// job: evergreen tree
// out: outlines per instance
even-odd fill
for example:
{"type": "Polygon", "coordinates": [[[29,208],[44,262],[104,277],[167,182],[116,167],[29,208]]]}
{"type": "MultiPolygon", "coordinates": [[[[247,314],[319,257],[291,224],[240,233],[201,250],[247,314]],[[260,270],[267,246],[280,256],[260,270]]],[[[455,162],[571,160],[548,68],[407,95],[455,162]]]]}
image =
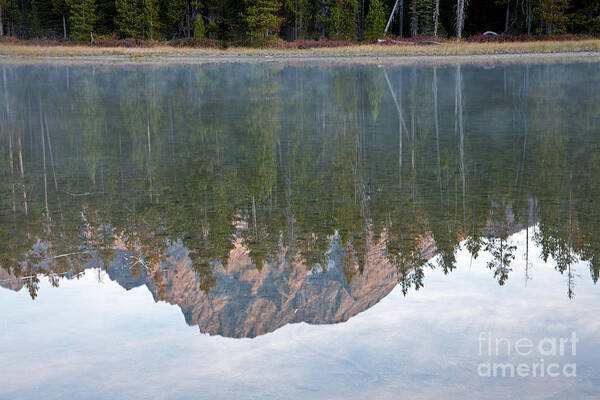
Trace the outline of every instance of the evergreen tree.
{"type": "Polygon", "coordinates": [[[600,34],[600,0],[368,0],[120,0],[0,0],[0,36],[7,35],[29,38],[45,36],[56,37],[70,36],[78,41],[88,41],[93,26],[94,33],[108,34],[117,33],[122,38],[128,37],[153,40],[210,36],[225,40],[247,39],[255,44],[272,41],[279,37],[290,40],[313,38],[352,40],[365,37],[371,39],[382,36],[382,27],[387,20],[386,7],[397,6],[392,30],[417,35],[445,35],[451,26],[458,40],[464,34],[475,34],[488,30],[509,32],[513,34],[534,33],[553,35],[567,32],[581,34],[600,34]],[[76,33],[72,28],[77,20],[76,33]],[[410,29],[402,29],[410,22],[410,29]]]}
{"type": "Polygon", "coordinates": [[[343,0],[342,19],[342,29],[343,35],[345,39],[355,40],[357,36],[358,26],[358,5],[357,0],[343,0]]]}
{"type": "Polygon", "coordinates": [[[145,39],[156,40],[160,38],[160,31],[159,27],[160,23],[159,18],[159,4],[158,0],[145,0],[144,15],[144,27],[145,39]]]}
{"type": "Polygon", "coordinates": [[[540,21],[540,32],[550,35],[564,32],[568,20],[565,13],[569,5],[569,0],[538,0],[534,13],[540,21]]]}
{"type": "Polygon", "coordinates": [[[569,30],[579,33],[587,33],[600,34],[600,0],[573,0],[573,4],[571,6],[569,17],[571,29],[569,30]]]}
{"type": "Polygon", "coordinates": [[[342,20],[341,5],[335,3],[330,9],[330,22],[332,33],[329,37],[333,37],[336,39],[340,39],[340,35],[342,27],[342,20]]]}
{"type": "Polygon", "coordinates": [[[203,20],[203,16],[199,15],[194,25],[194,40],[198,41],[204,39],[206,34],[206,28],[203,20]]]}
{"type": "Polygon", "coordinates": [[[0,0],[0,37],[4,36],[3,22],[3,11],[8,8],[9,2],[8,0],[0,0]]]}
{"type": "Polygon", "coordinates": [[[85,42],[90,40],[96,18],[96,6],[94,0],[70,0],[70,15],[69,19],[71,31],[70,34],[73,40],[85,42]]]}
{"type": "Polygon", "coordinates": [[[96,0],[96,13],[95,32],[106,34],[112,34],[116,32],[115,22],[117,18],[116,5],[116,0],[96,0]]]}
{"type": "Polygon", "coordinates": [[[120,36],[124,38],[141,38],[143,29],[142,27],[143,23],[143,19],[142,6],[139,0],[116,0],[116,9],[117,13],[116,24],[120,36]]]}
{"type": "Polygon", "coordinates": [[[278,31],[283,20],[278,15],[282,6],[278,0],[246,0],[246,9],[242,16],[246,27],[246,34],[251,42],[267,42],[275,39],[275,35],[278,31]]]}
{"type": "Polygon", "coordinates": [[[417,15],[417,26],[418,34],[423,35],[433,35],[435,30],[434,24],[435,10],[435,4],[434,0],[418,0],[416,9],[417,15]]]}
{"type": "Polygon", "coordinates": [[[384,9],[381,0],[371,0],[369,6],[368,12],[366,18],[366,23],[367,39],[375,39],[383,37],[386,22],[384,9]]]}
{"type": "Polygon", "coordinates": [[[337,2],[333,2],[329,7],[330,32],[329,36],[336,39],[342,39],[351,40],[356,39],[358,26],[357,24],[358,12],[358,5],[356,0],[342,0],[337,2]]]}
{"type": "Polygon", "coordinates": [[[53,11],[62,17],[63,36],[66,40],[67,36],[66,19],[68,16],[70,11],[69,6],[68,0],[52,0],[53,7],[53,11]]]}
{"type": "Polygon", "coordinates": [[[284,4],[284,8],[287,24],[292,34],[292,39],[296,40],[305,36],[310,8],[309,0],[286,0],[284,4]]]}
{"type": "Polygon", "coordinates": [[[190,38],[192,34],[193,24],[196,19],[199,15],[200,3],[194,0],[172,0],[168,1],[167,12],[170,22],[175,25],[177,34],[178,33],[182,32],[186,38],[190,38]]]}

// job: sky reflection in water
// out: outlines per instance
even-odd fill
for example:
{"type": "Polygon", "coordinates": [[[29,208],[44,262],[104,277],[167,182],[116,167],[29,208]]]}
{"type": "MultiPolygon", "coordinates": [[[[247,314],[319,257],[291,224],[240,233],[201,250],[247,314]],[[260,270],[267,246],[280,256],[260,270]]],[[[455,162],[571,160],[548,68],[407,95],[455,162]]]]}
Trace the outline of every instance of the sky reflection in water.
{"type": "Polygon", "coordinates": [[[475,66],[407,67],[224,64],[199,66],[2,66],[0,210],[0,286],[2,341],[0,398],[235,398],[349,398],[448,397],[597,398],[600,374],[597,281],[600,274],[599,146],[600,74],[595,63],[480,67],[475,66]],[[478,353],[480,332],[507,339],[579,336],[577,356],[546,357],[544,362],[577,363],[577,378],[479,378],[476,367],[485,361],[538,363],[541,357],[487,357],[478,353]]]}

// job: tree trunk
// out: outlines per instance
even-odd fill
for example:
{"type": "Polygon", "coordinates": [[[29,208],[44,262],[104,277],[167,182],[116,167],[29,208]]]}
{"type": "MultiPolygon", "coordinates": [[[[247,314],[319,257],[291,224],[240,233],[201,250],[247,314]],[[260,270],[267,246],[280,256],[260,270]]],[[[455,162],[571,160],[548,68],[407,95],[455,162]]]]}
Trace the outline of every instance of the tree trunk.
{"type": "Polygon", "coordinates": [[[436,0],[435,2],[434,17],[434,37],[437,37],[439,20],[439,0],[436,0]]]}
{"type": "Polygon", "coordinates": [[[532,18],[533,20],[532,13],[532,7],[531,0],[528,0],[527,3],[527,10],[526,14],[527,26],[527,34],[529,35],[531,34],[532,18]]]}
{"type": "Polygon", "coordinates": [[[399,37],[402,38],[403,36],[403,26],[404,4],[404,0],[400,0],[400,6],[399,15],[400,13],[399,20],[399,37]]]}
{"type": "Polygon", "coordinates": [[[62,16],[63,28],[63,36],[65,40],[67,38],[66,23],[66,19],[64,15],[62,16]]]}
{"type": "Polygon", "coordinates": [[[418,25],[417,4],[417,0],[412,0],[411,5],[411,23],[410,27],[411,29],[411,37],[415,37],[417,35],[418,31],[418,25]]]}
{"type": "Polygon", "coordinates": [[[186,10],[186,38],[190,39],[191,30],[190,17],[190,13],[189,6],[186,10]]]}
{"type": "Polygon", "coordinates": [[[510,16],[510,0],[507,0],[506,14],[505,21],[505,28],[504,33],[506,34],[508,33],[510,16]]]}
{"type": "Polygon", "coordinates": [[[458,0],[457,3],[457,8],[456,29],[456,34],[457,42],[461,40],[464,21],[464,0],[458,0]]]}
{"type": "Polygon", "coordinates": [[[364,7],[365,3],[364,0],[360,0],[360,6],[359,11],[360,15],[359,20],[359,39],[363,39],[364,38],[365,26],[365,18],[364,7]]]}
{"type": "Polygon", "coordinates": [[[2,7],[0,4],[0,36],[1,38],[4,34],[3,27],[2,10],[2,7]]]}
{"type": "MultiPolygon", "coordinates": [[[[388,33],[387,32],[393,20],[394,14],[395,14],[400,0],[396,0],[392,9],[392,11],[389,18],[384,30],[384,33],[388,33]]],[[[400,30],[400,37],[401,35],[401,28],[400,30]]]]}

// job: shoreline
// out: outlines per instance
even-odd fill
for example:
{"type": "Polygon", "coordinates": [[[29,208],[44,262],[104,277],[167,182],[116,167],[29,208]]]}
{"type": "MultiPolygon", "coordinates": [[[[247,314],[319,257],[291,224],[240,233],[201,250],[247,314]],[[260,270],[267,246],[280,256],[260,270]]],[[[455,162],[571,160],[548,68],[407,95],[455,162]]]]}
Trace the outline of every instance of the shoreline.
{"type": "Polygon", "coordinates": [[[101,65],[134,64],[204,64],[227,63],[268,63],[331,64],[387,64],[398,65],[421,64],[437,65],[450,64],[504,64],[527,63],[586,62],[600,62],[600,52],[562,52],[560,53],[521,53],[461,55],[407,56],[374,56],[370,55],[338,56],[252,56],[239,55],[233,56],[222,55],[200,56],[183,56],[179,55],[134,57],[123,55],[104,55],[56,56],[8,55],[0,54],[0,65],[13,64],[97,64],[101,65]]]}
{"type": "Polygon", "coordinates": [[[0,63],[54,63],[58,62],[111,64],[124,63],[181,63],[185,64],[231,62],[240,62],[321,63],[416,64],[494,63],[575,61],[600,61],[600,39],[589,39],[578,41],[550,41],[494,43],[467,43],[447,42],[440,45],[360,45],[326,48],[297,49],[255,48],[231,48],[222,50],[202,48],[179,48],[166,46],[121,48],[85,46],[42,46],[25,44],[13,44],[0,41],[0,63]]]}

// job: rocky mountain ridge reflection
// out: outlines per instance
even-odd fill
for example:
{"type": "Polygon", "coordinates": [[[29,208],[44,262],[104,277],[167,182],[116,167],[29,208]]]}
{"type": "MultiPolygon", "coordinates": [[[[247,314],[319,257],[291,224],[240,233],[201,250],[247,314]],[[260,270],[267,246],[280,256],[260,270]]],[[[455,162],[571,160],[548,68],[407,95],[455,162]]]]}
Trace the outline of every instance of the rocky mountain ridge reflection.
{"type": "Polygon", "coordinates": [[[599,214],[594,202],[600,192],[598,117],[600,113],[600,72],[590,64],[511,66],[491,70],[468,66],[442,67],[288,66],[221,64],[201,67],[3,67],[0,140],[0,285],[17,291],[24,287],[36,298],[39,280],[47,277],[55,286],[91,267],[102,268],[126,289],[146,284],[156,299],[179,305],[189,325],[198,325],[202,332],[234,337],[255,337],[292,322],[327,323],[342,322],[377,303],[399,283],[405,292],[422,287],[428,266],[453,271],[458,246],[463,241],[474,257],[486,252],[490,271],[501,286],[510,276],[515,248],[508,240],[510,233],[536,226],[535,243],[567,278],[567,296],[575,296],[573,263],[587,260],[594,283],[600,273],[599,214]]]}

